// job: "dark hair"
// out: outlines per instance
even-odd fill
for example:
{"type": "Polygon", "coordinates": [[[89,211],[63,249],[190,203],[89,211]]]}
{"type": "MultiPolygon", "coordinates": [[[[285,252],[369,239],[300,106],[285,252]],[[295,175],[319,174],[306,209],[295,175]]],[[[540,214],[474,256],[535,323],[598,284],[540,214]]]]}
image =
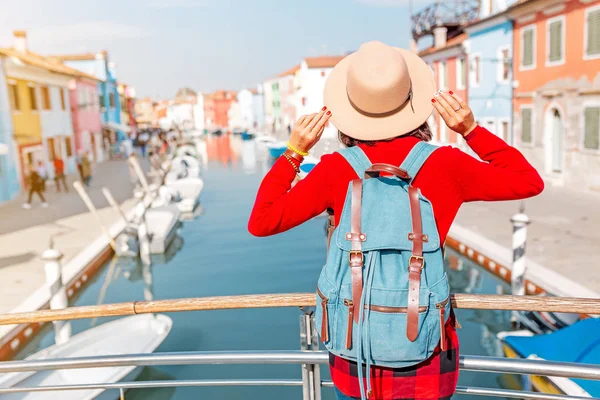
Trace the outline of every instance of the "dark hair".
{"type": "Polygon", "coordinates": [[[368,146],[373,146],[379,142],[388,142],[396,139],[401,136],[412,136],[424,141],[430,141],[432,138],[432,133],[427,122],[424,122],[422,125],[407,134],[388,139],[373,141],[354,139],[349,136],[338,130],[338,136],[341,143],[347,147],[351,147],[356,146],[360,144],[364,144],[368,146]]]}

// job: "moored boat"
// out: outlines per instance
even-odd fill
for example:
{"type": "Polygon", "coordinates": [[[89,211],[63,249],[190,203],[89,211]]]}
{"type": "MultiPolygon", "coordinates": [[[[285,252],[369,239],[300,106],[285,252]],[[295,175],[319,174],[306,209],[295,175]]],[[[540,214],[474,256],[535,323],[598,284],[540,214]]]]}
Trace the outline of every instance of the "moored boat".
{"type": "MultiPolygon", "coordinates": [[[[108,322],[71,337],[66,343],[51,346],[32,355],[26,360],[43,360],[125,354],[144,354],[153,353],[168,335],[172,327],[172,319],[165,315],[144,314],[131,316],[108,322]]],[[[134,380],[141,372],[141,368],[132,366],[84,369],[71,369],[10,373],[3,375],[0,379],[0,388],[55,386],[74,384],[116,383],[123,380],[128,381],[134,380]]],[[[113,399],[117,397],[116,392],[100,389],[89,390],[13,393],[0,396],[1,400],[31,399],[40,400],[53,399],[70,400],[113,399]]]]}
{"type": "Polygon", "coordinates": [[[287,148],[287,146],[285,142],[276,142],[272,143],[267,143],[267,147],[269,151],[270,156],[273,158],[277,158],[281,156],[285,151],[287,148]]]}
{"type": "MultiPolygon", "coordinates": [[[[535,335],[529,331],[501,332],[497,335],[503,344],[505,355],[510,358],[519,358],[542,359],[552,361],[568,362],[588,364],[600,364],[600,358],[600,319],[589,318],[552,333],[535,335]]],[[[600,381],[551,377],[547,376],[531,376],[531,383],[537,391],[550,394],[563,394],[582,397],[600,397],[600,381]]]]}
{"type": "Polygon", "coordinates": [[[304,159],[300,166],[299,165],[300,172],[299,174],[301,178],[303,178],[318,164],[320,160],[316,158],[311,156],[308,156],[304,158],[304,159]]]}

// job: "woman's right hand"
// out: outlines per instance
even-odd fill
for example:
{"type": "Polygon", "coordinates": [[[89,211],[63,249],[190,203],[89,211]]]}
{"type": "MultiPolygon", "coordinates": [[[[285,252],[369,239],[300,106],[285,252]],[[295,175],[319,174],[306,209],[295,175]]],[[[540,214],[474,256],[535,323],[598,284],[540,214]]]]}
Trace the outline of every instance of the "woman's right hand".
{"type": "Polygon", "coordinates": [[[440,90],[431,101],[448,127],[452,130],[460,134],[465,137],[474,130],[477,125],[474,118],[472,111],[468,105],[457,95],[450,91],[448,94],[440,90]]]}
{"type": "Polygon", "coordinates": [[[297,121],[293,127],[289,141],[290,145],[303,152],[309,152],[314,147],[321,137],[327,122],[331,116],[331,112],[327,110],[325,106],[319,113],[301,116],[297,121]]]}

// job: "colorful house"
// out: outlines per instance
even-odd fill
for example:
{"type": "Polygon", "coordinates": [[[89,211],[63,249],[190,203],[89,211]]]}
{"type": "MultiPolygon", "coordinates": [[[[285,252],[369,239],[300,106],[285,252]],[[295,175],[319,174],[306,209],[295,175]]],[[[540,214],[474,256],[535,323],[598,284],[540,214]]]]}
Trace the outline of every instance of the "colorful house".
{"type": "Polygon", "coordinates": [[[276,81],[276,78],[272,78],[265,81],[262,85],[263,89],[263,93],[264,113],[265,117],[264,119],[265,129],[271,132],[275,132],[276,128],[276,123],[274,115],[274,95],[273,86],[276,81]]]}
{"type": "Polygon", "coordinates": [[[296,74],[299,70],[301,66],[297,65],[279,75],[278,79],[279,85],[280,108],[281,116],[281,129],[291,132],[291,129],[297,119],[295,93],[296,95],[296,74]]]}
{"type": "Polygon", "coordinates": [[[465,28],[468,38],[463,44],[468,53],[469,64],[468,85],[468,101],[478,123],[502,138],[508,143],[513,144],[512,125],[512,70],[513,36],[512,22],[505,11],[507,6],[506,1],[490,0],[485,0],[479,11],[479,19],[465,28]]]}
{"type": "Polygon", "coordinates": [[[212,94],[203,94],[204,116],[204,121],[205,129],[211,129],[211,130],[215,128],[215,120],[214,103],[213,99],[214,95],[212,94]]]}
{"type": "Polygon", "coordinates": [[[526,0],[509,8],[509,15],[514,21],[514,61],[513,65],[514,85],[515,143],[548,181],[560,185],[567,185],[577,189],[600,189],[600,0],[569,0],[557,2],[553,0],[526,0]]]}
{"type": "Polygon", "coordinates": [[[7,83],[4,65],[5,61],[3,57],[0,57],[0,203],[11,200],[18,196],[21,190],[21,185],[19,177],[18,164],[18,155],[13,138],[13,132],[14,134],[12,115],[7,83]]]}
{"type": "MultiPolygon", "coordinates": [[[[448,32],[447,27],[442,26],[434,28],[434,45],[418,53],[428,64],[432,70],[435,76],[437,88],[447,91],[453,91],[464,99],[468,99],[467,62],[467,55],[463,44],[467,38],[466,33],[462,33],[460,29],[448,32]]],[[[463,147],[464,145],[459,139],[460,135],[449,129],[441,118],[438,113],[433,113],[428,120],[433,136],[433,142],[440,144],[449,144],[463,147]]]]}
{"type": "MultiPolygon", "coordinates": [[[[296,73],[296,115],[299,116],[309,114],[320,111],[323,106],[323,93],[326,79],[335,65],[345,57],[343,56],[322,56],[318,57],[310,57],[306,58],[301,62],[299,70],[296,73]]],[[[333,125],[328,123],[322,137],[335,137],[337,134],[337,130],[333,125]]]]}
{"type": "Polygon", "coordinates": [[[75,153],[73,129],[67,84],[75,78],[83,77],[94,79],[93,77],[28,50],[26,33],[22,31],[15,31],[15,48],[0,49],[0,55],[5,56],[4,63],[14,128],[14,137],[18,147],[19,169],[22,181],[29,166],[40,162],[45,163],[50,179],[54,177],[53,160],[58,157],[64,160],[66,173],[75,172],[75,153]]]}
{"type": "Polygon", "coordinates": [[[147,97],[142,99],[137,99],[134,105],[134,113],[137,126],[141,128],[147,128],[153,126],[153,118],[154,108],[156,103],[151,97],[147,97]]]}
{"type": "Polygon", "coordinates": [[[120,83],[117,87],[121,108],[121,115],[120,119],[122,125],[129,127],[132,133],[136,130],[137,125],[135,117],[135,109],[136,95],[135,88],[126,84],[120,83]]]}
{"type": "Polygon", "coordinates": [[[69,95],[75,143],[76,154],[88,153],[93,161],[98,162],[102,162],[105,158],[103,147],[102,129],[98,87],[98,80],[91,77],[87,78],[81,78],[73,79],[69,84],[69,95]]]}
{"type": "Polygon", "coordinates": [[[253,116],[254,124],[253,128],[256,129],[263,130],[265,127],[265,103],[263,91],[263,85],[257,85],[257,87],[249,90],[253,96],[253,116]]]}
{"type": "Polygon", "coordinates": [[[236,100],[236,92],[223,90],[219,90],[214,93],[213,97],[214,119],[214,123],[216,127],[221,128],[228,128],[229,122],[229,117],[228,113],[232,103],[236,100]]]}
{"type": "Polygon", "coordinates": [[[115,64],[109,61],[108,53],[105,51],[95,54],[91,53],[70,55],[53,56],[66,65],[86,73],[95,77],[99,80],[98,89],[100,96],[99,100],[100,104],[103,132],[103,140],[112,153],[118,153],[120,150],[120,143],[127,139],[127,135],[131,130],[129,127],[121,123],[121,106],[116,75],[115,64]]]}

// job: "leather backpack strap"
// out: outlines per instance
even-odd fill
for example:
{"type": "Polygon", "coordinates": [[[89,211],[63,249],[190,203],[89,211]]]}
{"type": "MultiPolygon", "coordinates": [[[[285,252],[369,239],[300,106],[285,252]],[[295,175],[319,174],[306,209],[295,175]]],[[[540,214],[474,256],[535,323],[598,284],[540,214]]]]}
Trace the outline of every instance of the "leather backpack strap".
{"type": "Polygon", "coordinates": [[[359,313],[360,301],[362,296],[363,286],[363,276],[364,256],[362,252],[362,242],[366,240],[366,235],[361,232],[361,217],[362,195],[362,180],[359,179],[352,181],[351,206],[351,232],[346,234],[346,240],[351,241],[351,250],[349,254],[349,265],[351,269],[352,293],[352,297],[354,312],[354,322],[359,323],[359,313]]]}
{"type": "Polygon", "coordinates": [[[407,338],[413,342],[417,339],[419,328],[418,323],[419,319],[420,290],[421,274],[424,267],[423,248],[423,242],[427,240],[427,236],[422,233],[422,222],[418,189],[410,185],[408,188],[409,201],[412,223],[412,231],[408,236],[413,243],[413,247],[412,254],[409,259],[408,272],[409,284],[407,322],[407,338]]]}

